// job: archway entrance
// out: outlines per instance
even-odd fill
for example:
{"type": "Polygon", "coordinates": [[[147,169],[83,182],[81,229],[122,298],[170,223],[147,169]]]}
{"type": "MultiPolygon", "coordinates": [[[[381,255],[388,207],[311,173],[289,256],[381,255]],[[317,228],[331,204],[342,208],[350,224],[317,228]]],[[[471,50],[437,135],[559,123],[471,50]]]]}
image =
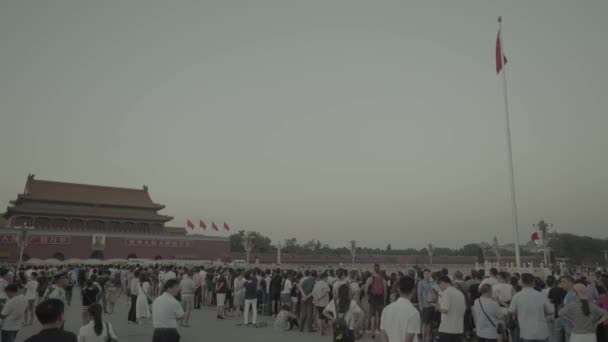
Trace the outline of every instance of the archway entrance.
{"type": "Polygon", "coordinates": [[[57,252],[53,254],[53,258],[58,259],[56,260],[64,261],[65,259],[65,258],[64,254],[60,252],[57,252]]]}
{"type": "Polygon", "coordinates": [[[104,255],[102,251],[96,250],[97,251],[93,251],[90,256],[91,259],[97,259],[102,260],[104,259],[104,255]]]}

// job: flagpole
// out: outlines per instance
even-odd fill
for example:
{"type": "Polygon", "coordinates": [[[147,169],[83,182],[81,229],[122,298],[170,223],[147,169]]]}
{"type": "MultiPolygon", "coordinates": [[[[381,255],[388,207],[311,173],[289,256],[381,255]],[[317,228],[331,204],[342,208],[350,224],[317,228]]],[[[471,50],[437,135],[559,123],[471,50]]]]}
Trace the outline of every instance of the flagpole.
{"type": "Polygon", "coordinates": [[[506,63],[504,63],[504,53],[502,31],[502,17],[498,17],[498,21],[500,40],[501,59],[502,67],[503,90],[505,114],[508,163],[510,175],[510,181],[512,205],[512,217],[514,229],[515,241],[516,267],[518,270],[521,265],[518,225],[518,219],[516,198],[515,189],[514,171],[513,162],[511,142],[511,136],[508,103],[507,91],[506,68],[506,63]]]}

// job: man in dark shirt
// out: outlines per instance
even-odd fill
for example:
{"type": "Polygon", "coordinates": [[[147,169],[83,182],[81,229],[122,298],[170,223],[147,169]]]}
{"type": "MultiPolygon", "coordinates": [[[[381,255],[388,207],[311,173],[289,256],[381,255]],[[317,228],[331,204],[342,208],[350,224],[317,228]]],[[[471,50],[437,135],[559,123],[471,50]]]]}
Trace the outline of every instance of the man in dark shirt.
{"type": "Polygon", "coordinates": [[[245,299],[244,322],[245,325],[249,325],[248,317],[250,306],[253,311],[253,316],[252,321],[253,325],[257,325],[257,280],[256,275],[246,271],[245,275],[246,283],[244,284],[245,290],[245,299]]]}
{"type": "Polygon", "coordinates": [[[281,295],[283,277],[282,277],[280,269],[276,269],[274,273],[273,277],[270,283],[270,299],[272,302],[272,312],[274,318],[281,310],[280,293],[281,295]]]}
{"type": "Polygon", "coordinates": [[[556,319],[558,317],[558,313],[564,301],[567,291],[560,287],[556,286],[557,282],[554,276],[548,276],[546,280],[546,284],[549,289],[548,295],[547,296],[552,304],[554,305],[554,311],[555,309],[554,315],[556,319]]]}
{"type": "Polygon", "coordinates": [[[47,299],[39,304],[36,308],[36,316],[42,325],[42,329],[39,333],[32,336],[25,340],[25,342],[77,342],[77,337],[74,333],[65,331],[62,328],[64,321],[64,305],[62,301],[57,299],[47,299]]]}

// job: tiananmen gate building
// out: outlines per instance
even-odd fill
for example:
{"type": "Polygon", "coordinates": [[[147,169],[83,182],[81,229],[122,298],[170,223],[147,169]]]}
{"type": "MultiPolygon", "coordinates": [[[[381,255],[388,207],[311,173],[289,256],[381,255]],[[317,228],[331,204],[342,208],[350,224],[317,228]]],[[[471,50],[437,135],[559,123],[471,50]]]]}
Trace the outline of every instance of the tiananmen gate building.
{"type": "Polygon", "coordinates": [[[152,201],[147,186],[137,189],[37,180],[34,175],[29,175],[23,192],[13,201],[2,216],[5,222],[0,222],[0,260],[16,261],[19,257],[19,248],[17,243],[19,232],[16,228],[23,227],[33,227],[29,232],[29,243],[24,252],[24,259],[33,258],[47,259],[56,258],[60,260],[74,258],[125,259],[129,258],[150,259],[191,259],[208,260],[227,259],[230,255],[228,238],[200,235],[186,235],[185,228],[164,226],[174,218],[159,213],[165,206],[152,201]]]}

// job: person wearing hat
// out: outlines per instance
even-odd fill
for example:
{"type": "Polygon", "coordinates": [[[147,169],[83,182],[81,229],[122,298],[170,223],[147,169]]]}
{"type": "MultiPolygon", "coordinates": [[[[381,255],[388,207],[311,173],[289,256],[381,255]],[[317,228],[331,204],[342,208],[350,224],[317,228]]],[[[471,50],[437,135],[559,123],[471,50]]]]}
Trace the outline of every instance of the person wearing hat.
{"type": "Polygon", "coordinates": [[[608,312],[600,308],[591,301],[591,290],[582,283],[578,283],[573,286],[574,301],[568,304],[559,311],[559,317],[568,322],[571,328],[570,342],[597,342],[595,331],[602,324],[608,322],[608,312]]]}
{"type": "Polygon", "coordinates": [[[54,282],[55,282],[54,286],[49,288],[45,294],[43,299],[57,299],[63,302],[65,308],[67,305],[67,301],[65,289],[68,283],[68,275],[66,271],[61,271],[56,273],[54,278],[54,282]]]}

